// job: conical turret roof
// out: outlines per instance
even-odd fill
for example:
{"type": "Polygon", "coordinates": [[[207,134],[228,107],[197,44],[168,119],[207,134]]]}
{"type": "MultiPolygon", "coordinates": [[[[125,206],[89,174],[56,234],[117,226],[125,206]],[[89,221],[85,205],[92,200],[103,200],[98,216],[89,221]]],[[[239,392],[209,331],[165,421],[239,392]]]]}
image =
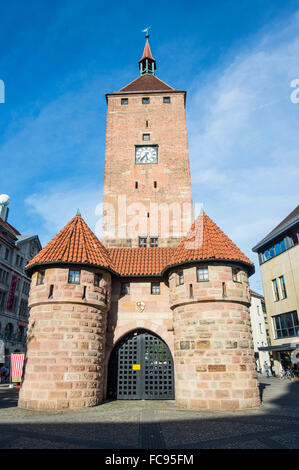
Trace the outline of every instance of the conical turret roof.
{"type": "Polygon", "coordinates": [[[38,264],[61,263],[72,263],[93,265],[106,268],[112,268],[112,262],[106,249],[87,225],[80,215],[76,215],[42,250],[34,257],[26,267],[27,270],[38,264]]]}
{"type": "Polygon", "coordinates": [[[201,213],[193,224],[190,230],[186,236],[181,242],[178,247],[174,250],[173,255],[169,261],[169,265],[181,264],[181,263],[200,260],[209,260],[214,259],[236,261],[248,264],[254,269],[254,265],[250,260],[216,224],[205,213],[201,213]]]}

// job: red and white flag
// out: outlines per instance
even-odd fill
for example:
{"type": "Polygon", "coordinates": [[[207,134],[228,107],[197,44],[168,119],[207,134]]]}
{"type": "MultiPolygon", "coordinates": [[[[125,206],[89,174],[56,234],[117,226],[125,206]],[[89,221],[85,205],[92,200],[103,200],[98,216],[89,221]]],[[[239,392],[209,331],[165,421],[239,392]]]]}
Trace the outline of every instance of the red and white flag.
{"type": "Polygon", "coordinates": [[[11,381],[14,382],[21,382],[24,359],[24,354],[11,354],[11,381]]]}

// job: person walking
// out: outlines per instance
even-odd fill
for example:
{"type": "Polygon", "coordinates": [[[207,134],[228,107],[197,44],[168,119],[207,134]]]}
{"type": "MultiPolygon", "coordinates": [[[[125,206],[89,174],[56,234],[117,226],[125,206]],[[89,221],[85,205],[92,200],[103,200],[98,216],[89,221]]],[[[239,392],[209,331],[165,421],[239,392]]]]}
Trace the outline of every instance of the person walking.
{"type": "Polygon", "coordinates": [[[267,378],[269,378],[270,377],[269,372],[269,364],[268,366],[267,362],[264,363],[264,367],[266,374],[267,378]]]}

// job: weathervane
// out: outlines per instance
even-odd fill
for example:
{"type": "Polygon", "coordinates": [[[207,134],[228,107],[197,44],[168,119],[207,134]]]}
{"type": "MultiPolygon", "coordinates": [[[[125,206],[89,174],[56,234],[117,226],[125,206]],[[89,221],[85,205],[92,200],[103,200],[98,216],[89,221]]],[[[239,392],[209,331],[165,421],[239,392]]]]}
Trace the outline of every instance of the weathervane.
{"type": "Polygon", "coordinates": [[[141,31],[146,33],[145,37],[148,39],[149,37],[149,31],[152,27],[153,26],[149,26],[143,30],[141,31]]]}

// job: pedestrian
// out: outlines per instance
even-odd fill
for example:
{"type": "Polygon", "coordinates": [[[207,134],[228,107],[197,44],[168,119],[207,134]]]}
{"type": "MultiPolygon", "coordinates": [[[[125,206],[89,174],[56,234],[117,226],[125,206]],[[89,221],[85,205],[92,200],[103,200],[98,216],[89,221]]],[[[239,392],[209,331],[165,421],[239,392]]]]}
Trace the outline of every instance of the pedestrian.
{"type": "Polygon", "coordinates": [[[269,372],[269,367],[267,363],[267,362],[264,363],[264,367],[266,374],[267,378],[269,378],[270,377],[269,372]]]}
{"type": "Polygon", "coordinates": [[[0,371],[0,375],[1,381],[0,379],[1,383],[3,379],[3,382],[6,382],[6,380],[9,375],[9,370],[5,365],[1,367],[0,371]]]}

